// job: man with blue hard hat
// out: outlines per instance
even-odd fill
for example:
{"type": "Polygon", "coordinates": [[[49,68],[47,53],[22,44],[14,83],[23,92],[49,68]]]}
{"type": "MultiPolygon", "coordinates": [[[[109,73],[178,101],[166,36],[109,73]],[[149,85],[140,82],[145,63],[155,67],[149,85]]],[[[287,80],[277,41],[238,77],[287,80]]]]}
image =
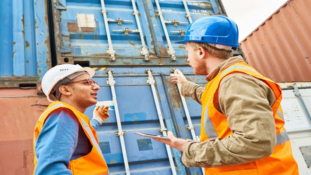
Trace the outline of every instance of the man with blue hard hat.
{"type": "Polygon", "coordinates": [[[170,140],[160,139],[154,139],[167,144],[183,152],[182,159],[183,164],[189,167],[204,167],[205,174],[226,174],[230,175],[255,174],[265,175],[276,174],[298,174],[298,166],[292,155],[290,140],[285,130],[283,112],[281,106],[282,92],[280,86],[271,80],[263,76],[252,67],[245,62],[241,56],[233,57],[232,48],[239,47],[238,42],[238,27],[236,23],[227,17],[221,16],[209,16],[197,20],[191,24],[188,28],[183,41],[186,45],[186,49],[188,53],[188,62],[193,69],[196,75],[207,75],[206,79],[208,82],[204,88],[188,81],[180,71],[176,74],[171,74],[172,82],[177,83],[181,86],[182,95],[191,97],[202,105],[201,125],[200,142],[194,142],[174,137],[172,132],[167,133],[170,140]]]}

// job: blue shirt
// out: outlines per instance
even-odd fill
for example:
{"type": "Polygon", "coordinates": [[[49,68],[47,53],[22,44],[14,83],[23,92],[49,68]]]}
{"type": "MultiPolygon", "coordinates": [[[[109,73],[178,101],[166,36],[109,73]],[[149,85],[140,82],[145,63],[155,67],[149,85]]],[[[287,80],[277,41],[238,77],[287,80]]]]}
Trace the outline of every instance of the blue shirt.
{"type": "MultiPolygon", "coordinates": [[[[91,151],[92,146],[86,135],[83,130],[78,120],[73,113],[73,112],[68,109],[62,109],[52,112],[47,119],[38,137],[35,149],[37,160],[37,164],[36,168],[35,175],[44,175],[48,174],[50,175],[57,174],[68,175],[72,175],[72,172],[68,168],[70,160],[74,160],[87,154],[91,151]]],[[[95,120],[91,120],[91,124],[95,130],[100,124],[95,120]]]]}

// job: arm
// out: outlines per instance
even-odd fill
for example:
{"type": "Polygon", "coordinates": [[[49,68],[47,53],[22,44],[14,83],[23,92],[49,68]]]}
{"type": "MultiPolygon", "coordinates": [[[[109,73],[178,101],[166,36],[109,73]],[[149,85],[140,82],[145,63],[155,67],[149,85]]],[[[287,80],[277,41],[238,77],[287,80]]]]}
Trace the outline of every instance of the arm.
{"type": "Polygon", "coordinates": [[[182,160],[185,165],[189,167],[205,167],[224,166],[247,163],[260,159],[269,155],[273,152],[274,147],[276,143],[276,133],[273,113],[268,98],[274,92],[268,87],[263,85],[250,76],[245,75],[243,76],[233,76],[229,79],[223,80],[219,90],[219,105],[223,113],[227,116],[229,125],[233,133],[234,134],[223,139],[213,139],[200,143],[189,143],[186,145],[182,160]]]}
{"type": "Polygon", "coordinates": [[[174,83],[178,83],[181,88],[181,94],[186,97],[190,97],[196,101],[200,104],[201,104],[201,97],[203,92],[205,88],[198,85],[187,80],[183,74],[182,72],[177,69],[176,68],[177,74],[171,74],[171,81],[174,83]]]}
{"type": "Polygon", "coordinates": [[[53,112],[46,121],[38,138],[35,149],[36,153],[37,161],[37,165],[35,173],[36,175],[47,174],[56,174],[71,175],[72,173],[68,168],[70,160],[77,146],[79,127],[79,121],[70,110],[61,109],[53,112]]]}
{"type": "Polygon", "coordinates": [[[94,119],[93,118],[90,122],[92,127],[95,129],[96,129],[101,125],[100,122],[94,119]]]}
{"type": "Polygon", "coordinates": [[[198,85],[192,82],[188,81],[186,81],[186,83],[185,81],[181,87],[181,94],[186,97],[190,97],[200,104],[202,104],[201,99],[201,97],[205,89],[205,88],[198,85]]]}

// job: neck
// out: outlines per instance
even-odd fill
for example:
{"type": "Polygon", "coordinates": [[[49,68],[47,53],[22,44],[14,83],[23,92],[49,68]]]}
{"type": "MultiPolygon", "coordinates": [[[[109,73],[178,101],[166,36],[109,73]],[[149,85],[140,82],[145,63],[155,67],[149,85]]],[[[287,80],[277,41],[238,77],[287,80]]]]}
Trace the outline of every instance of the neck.
{"type": "Polygon", "coordinates": [[[60,101],[65,103],[73,107],[80,112],[83,113],[85,112],[86,108],[79,105],[80,104],[75,103],[71,100],[64,98],[63,100],[61,97],[60,101]]]}
{"type": "Polygon", "coordinates": [[[221,63],[225,61],[225,59],[223,59],[216,57],[211,57],[208,59],[206,59],[206,63],[205,66],[206,64],[207,75],[208,75],[214,71],[221,63]]]}

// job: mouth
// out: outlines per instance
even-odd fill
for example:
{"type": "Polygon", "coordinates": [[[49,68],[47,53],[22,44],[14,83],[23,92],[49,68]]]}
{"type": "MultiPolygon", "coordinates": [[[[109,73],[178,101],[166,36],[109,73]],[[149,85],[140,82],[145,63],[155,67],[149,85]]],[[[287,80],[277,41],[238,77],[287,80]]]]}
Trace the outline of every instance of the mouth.
{"type": "Polygon", "coordinates": [[[97,98],[97,93],[91,93],[91,97],[92,95],[96,100],[97,98]]]}

